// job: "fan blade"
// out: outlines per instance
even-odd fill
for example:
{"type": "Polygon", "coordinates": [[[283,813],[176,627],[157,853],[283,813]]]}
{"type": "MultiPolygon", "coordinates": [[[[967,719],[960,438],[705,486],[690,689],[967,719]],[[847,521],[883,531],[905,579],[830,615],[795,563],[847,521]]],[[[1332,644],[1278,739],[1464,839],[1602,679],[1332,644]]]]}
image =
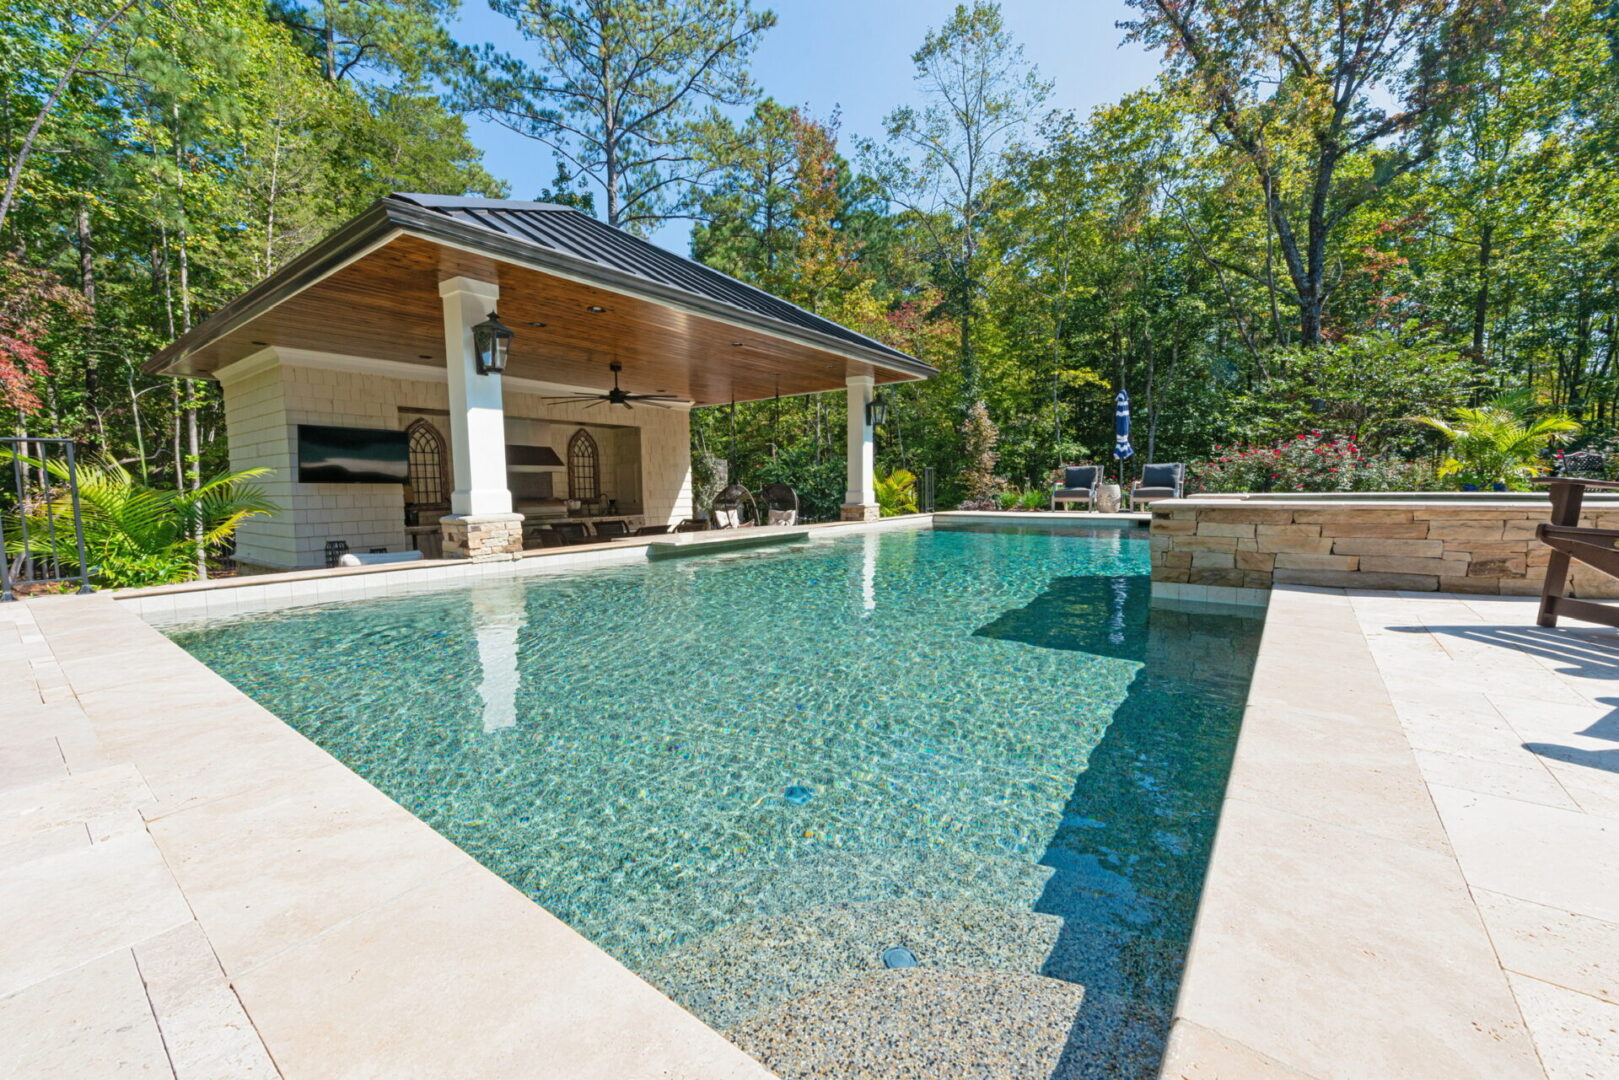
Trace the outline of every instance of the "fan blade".
{"type": "Polygon", "coordinates": [[[634,399],[642,404],[664,409],[670,409],[671,405],[644,397],[637,397],[634,399]]]}
{"type": "Polygon", "coordinates": [[[659,393],[661,394],[631,394],[630,397],[639,400],[655,400],[682,401],[684,399],[678,395],[659,393]]]}
{"type": "Polygon", "coordinates": [[[597,398],[589,404],[583,407],[586,409],[597,407],[604,403],[607,400],[604,398],[597,398]]]}
{"type": "Polygon", "coordinates": [[[547,404],[572,404],[586,401],[603,399],[602,395],[580,393],[575,395],[544,398],[540,399],[547,404]]]}

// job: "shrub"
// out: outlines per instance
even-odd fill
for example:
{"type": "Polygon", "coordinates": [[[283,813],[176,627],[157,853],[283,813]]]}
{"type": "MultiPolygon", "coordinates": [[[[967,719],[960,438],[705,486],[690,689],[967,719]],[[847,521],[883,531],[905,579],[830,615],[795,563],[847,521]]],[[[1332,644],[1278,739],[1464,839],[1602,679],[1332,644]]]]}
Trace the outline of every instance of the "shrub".
{"type": "Polygon", "coordinates": [[[1418,422],[1439,431],[1450,444],[1450,455],[1439,468],[1440,477],[1453,478],[1461,485],[1485,489],[1498,484],[1510,490],[1529,490],[1528,478],[1539,468],[1543,451],[1552,444],[1579,432],[1581,426],[1569,416],[1559,414],[1537,418],[1527,415],[1524,405],[1508,394],[1479,407],[1456,409],[1449,421],[1430,416],[1416,418],[1418,422]]]}
{"type": "Polygon", "coordinates": [[[874,486],[882,517],[917,513],[916,475],[907,469],[895,469],[884,477],[875,477],[874,486]]]}
{"type": "Polygon", "coordinates": [[[1187,489],[1189,493],[1399,491],[1427,490],[1435,486],[1434,470],[1424,463],[1407,461],[1395,456],[1366,454],[1352,438],[1332,437],[1315,430],[1271,446],[1216,447],[1217,456],[1190,465],[1187,489]]]}
{"type": "MultiPolygon", "coordinates": [[[[86,556],[94,583],[104,587],[133,587],[166,584],[191,579],[195,574],[199,542],[207,555],[221,555],[228,547],[239,524],[248,517],[274,513],[277,509],[251,481],[270,473],[262,468],[222,474],[202,483],[198,489],[181,491],[147,486],[114,461],[80,463],[77,471],[86,556]]],[[[25,464],[48,470],[57,488],[28,511],[28,552],[36,556],[49,556],[65,567],[78,564],[72,519],[73,511],[65,462],[53,460],[47,464],[18,455],[25,464]]],[[[5,522],[5,554],[22,555],[24,548],[19,521],[5,522]]]]}

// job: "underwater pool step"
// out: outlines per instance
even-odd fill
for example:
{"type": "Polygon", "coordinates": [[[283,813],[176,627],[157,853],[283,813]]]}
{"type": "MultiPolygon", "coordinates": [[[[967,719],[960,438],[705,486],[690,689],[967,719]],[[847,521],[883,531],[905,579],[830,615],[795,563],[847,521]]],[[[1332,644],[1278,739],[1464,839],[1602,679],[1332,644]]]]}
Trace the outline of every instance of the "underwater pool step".
{"type": "Polygon", "coordinates": [[[733,924],[668,953],[642,969],[645,977],[704,1020],[721,1029],[740,1024],[757,1013],[810,991],[884,969],[884,950],[897,946],[910,950],[920,967],[1037,974],[1083,984],[1101,992],[1170,1007],[1180,974],[1184,951],[1159,939],[1016,908],[957,902],[902,900],[833,906],[733,924]]]}
{"type": "Polygon", "coordinates": [[[725,1032],[729,1038],[784,1080],[853,1076],[882,1080],[967,1080],[1039,1078],[1054,1080],[1149,1080],[1156,1074],[1169,1024],[1168,1015],[1079,985],[1032,974],[919,968],[873,972],[793,999],[725,1032]]]}
{"type": "MultiPolygon", "coordinates": [[[[635,967],[655,962],[667,952],[692,946],[730,926],[848,905],[911,902],[955,903],[1039,913],[1081,923],[1160,938],[1179,949],[1190,932],[1191,907],[1135,892],[1128,883],[1093,866],[1066,864],[1061,871],[1022,858],[984,854],[944,845],[871,851],[833,851],[692,882],[689,886],[650,893],[570,917],[577,929],[635,967]]],[[[549,906],[548,897],[535,895],[536,901],[549,906]]]]}

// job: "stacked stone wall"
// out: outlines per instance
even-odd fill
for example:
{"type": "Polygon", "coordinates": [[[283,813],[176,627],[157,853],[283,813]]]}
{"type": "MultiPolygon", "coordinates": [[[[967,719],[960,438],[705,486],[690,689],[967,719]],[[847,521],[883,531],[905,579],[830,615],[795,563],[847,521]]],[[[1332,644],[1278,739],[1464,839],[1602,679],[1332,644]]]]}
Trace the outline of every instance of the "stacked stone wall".
{"type": "MultiPolygon", "coordinates": [[[[1539,594],[1551,550],[1534,538],[1536,525],[1548,518],[1547,504],[1348,504],[1186,499],[1154,503],[1151,531],[1153,581],[1220,588],[1269,589],[1277,583],[1367,589],[1522,595],[1539,594]]],[[[1619,582],[1575,564],[1570,576],[1570,594],[1587,597],[1619,597],[1619,582]]],[[[1619,529],[1619,505],[1600,504],[1581,518],[1584,525],[1619,529]]]]}

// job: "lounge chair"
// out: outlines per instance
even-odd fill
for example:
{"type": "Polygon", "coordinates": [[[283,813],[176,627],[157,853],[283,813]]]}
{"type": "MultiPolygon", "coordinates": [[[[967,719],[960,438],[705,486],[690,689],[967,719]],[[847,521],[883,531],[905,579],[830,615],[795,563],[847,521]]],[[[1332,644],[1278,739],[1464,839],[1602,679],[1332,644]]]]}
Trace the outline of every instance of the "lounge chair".
{"type": "Polygon", "coordinates": [[[710,523],[706,520],[687,518],[676,525],[672,531],[678,533],[684,533],[706,531],[710,530],[710,523]]]}
{"type": "Polygon", "coordinates": [[[615,539],[629,536],[629,531],[625,522],[621,520],[605,520],[595,523],[595,532],[598,539],[615,539]]]}
{"type": "Polygon", "coordinates": [[[674,530],[670,525],[648,525],[640,527],[635,530],[633,536],[640,537],[659,535],[665,535],[674,530]]]}
{"type": "Polygon", "coordinates": [[[1083,502],[1087,508],[1093,507],[1102,476],[1102,467],[1091,465],[1064,465],[1063,470],[1063,483],[1052,490],[1051,507],[1055,511],[1064,503],[1083,502]]]}
{"type": "Polygon", "coordinates": [[[799,500],[793,488],[781,481],[767,486],[761,494],[766,507],[766,523],[773,526],[780,525],[794,525],[798,524],[799,508],[799,500]]]}
{"type": "Polygon", "coordinates": [[[1159,499],[1183,497],[1185,467],[1183,463],[1163,464],[1149,464],[1144,466],[1140,480],[1129,492],[1129,502],[1132,510],[1139,506],[1159,499]]]}

